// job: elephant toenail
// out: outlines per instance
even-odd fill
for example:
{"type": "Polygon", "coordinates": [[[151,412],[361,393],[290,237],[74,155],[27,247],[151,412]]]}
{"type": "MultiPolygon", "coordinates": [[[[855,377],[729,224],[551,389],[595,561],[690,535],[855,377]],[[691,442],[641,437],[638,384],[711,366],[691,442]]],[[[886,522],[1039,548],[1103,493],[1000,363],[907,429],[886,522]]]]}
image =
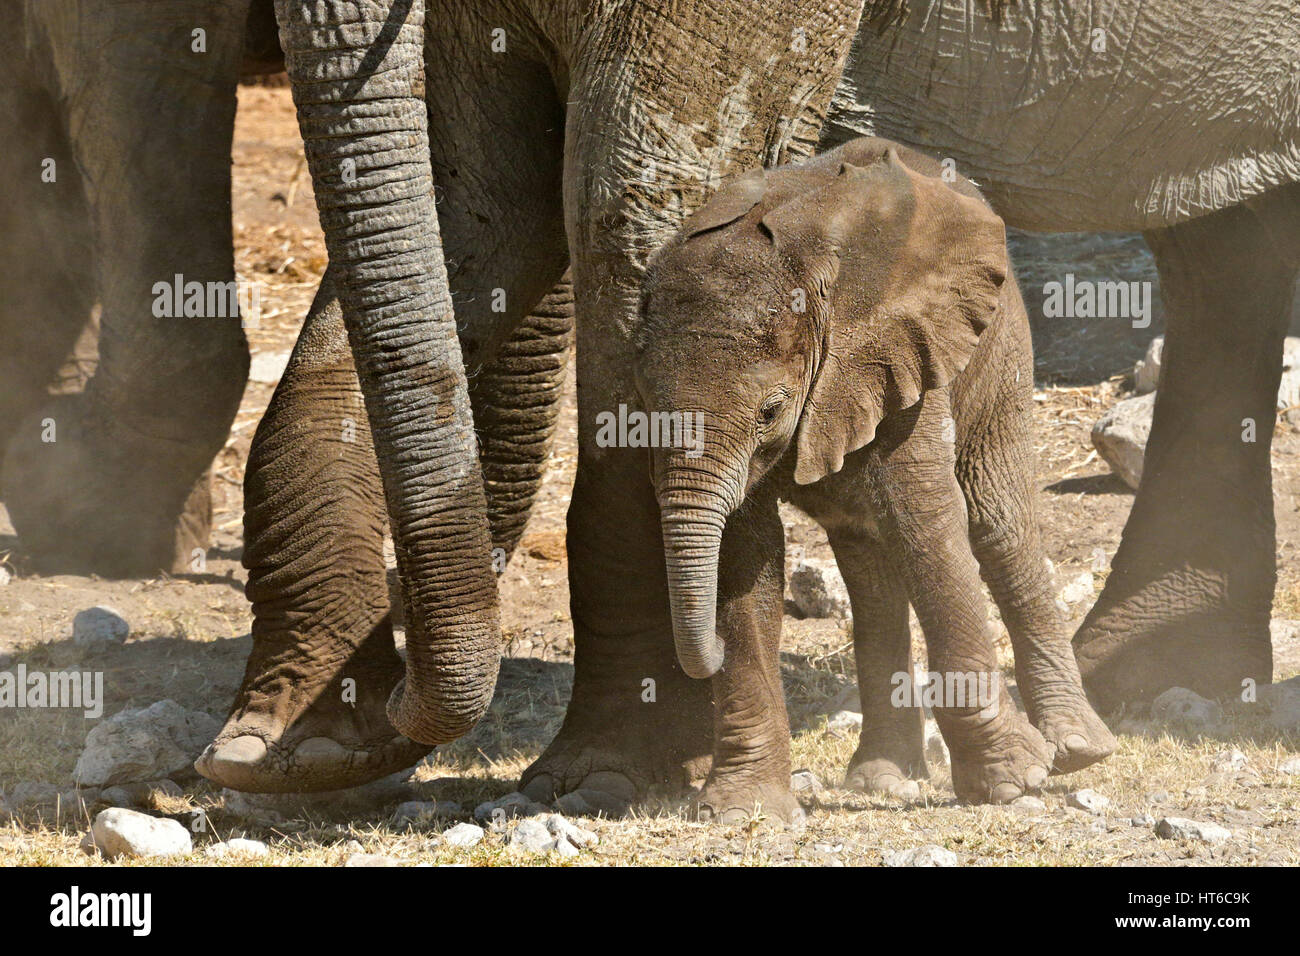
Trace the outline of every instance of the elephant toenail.
{"type": "Polygon", "coordinates": [[[1012,783],[1005,782],[999,784],[993,788],[991,795],[991,800],[993,803],[1002,804],[1008,803],[1022,794],[1021,789],[1012,783]]]}
{"type": "Polygon", "coordinates": [[[323,737],[312,737],[301,742],[294,750],[294,756],[295,762],[304,767],[316,767],[336,764],[347,758],[348,751],[339,743],[331,739],[323,737]]]}
{"type": "Polygon", "coordinates": [[[1082,734],[1071,734],[1064,740],[1065,748],[1069,751],[1081,751],[1089,746],[1088,741],[1082,734]]]}
{"type": "Polygon", "coordinates": [[[1025,777],[1027,785],[1031,788],[1035,788],[1039,787],[1048,775],[1048,770],[1042,767],[1034,766],[1027,772],[1025,777]]]}
{"type": "Polygon", "coordinates": [[[215,770],[223,766],[243,768],[260,763],[267,755],[267,745],[261,738],[250,735],[241,735],[217,746],[206,763],[215,770]]]}
{"type": "Polygon", "coordinates": [[[627,803],[633,802],[636,797],[636,789],[634,785],[627,777],[620,773],[609,771],[597,771],[587,775],[580,784],[580,788],[600,791],[613,796],[627,803]]]}

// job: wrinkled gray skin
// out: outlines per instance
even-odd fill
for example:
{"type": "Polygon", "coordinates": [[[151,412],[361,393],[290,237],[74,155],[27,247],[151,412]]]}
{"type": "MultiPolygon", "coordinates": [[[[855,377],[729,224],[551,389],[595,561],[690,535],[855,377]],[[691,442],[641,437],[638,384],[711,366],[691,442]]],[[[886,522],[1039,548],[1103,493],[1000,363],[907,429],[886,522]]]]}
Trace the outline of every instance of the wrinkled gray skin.
{"type": "Polygon", "coordinates": [[[1035,230],[1143,230],[1157,262],[1168,322],[1165,359],[1141,487],[1104,591],[1074,639],[1088,693],[1106,710],[1180,684],[1208,695],[1239,693],[1244,679],[1268,682],[1272,669],[1268,622],[1276,574],[1269,452],[1282,346],[1300,255],[1300,18],[1293,0],[1252,0],[1228,5],[1204,0],[1154,5],[1131,0],[1021,4],[1003,9],[1000,26],[962,0],[919,0],[899,19],[891,2],[869,5],[822,141],[825,147],[871,132],[955,161],[956,170],[976,182],[1008,225],[1035,230]],[[1242,441],[1245,419],[1256,422],[1256,442],[1242,441]]]}
{"type": "Polygon", "coordinates": [[[650,263],[638,336],[637,381],[649,410],[688,414],[700,431],[653,454],[678,657],[691,676],[712,677],[716,712],[713,770],[697,801],[701,817],[732,822],[748,819],[756,806],[781,819],[799,814],[790,783],[789,733],[778,667],[785,549],[777,499],[790,500],[825,526],[850,593],[863,719],[862,739],[847,772],[850,787],[903,795],[926,773],[919,708],[891,706],[897,677],[911,681],[909,601],[925,631],[931,671],[944,675],[998,673],[979,576],[987,581],[1013,637],[1019,686],[1035,730],[1000,683],[988,701],[946,699],[933,710],[953,756],[953,787],[964,800],[1006,802],[1040,785],[1050,771],[1075,771],[1111,753],[1115,741],[1088,704],[1052,588],[1035,518],[1032,357],[1027,316],[1008,265],[1002,224],[965,179],[946,185],[936,161],[882,140],[864,137],[802,164],[749,174],[719,192],[650,263]]]}
{"type": "Polygon", "coordinates": [[[0,195],[0,235],[4,236],[7,266],[0,274],[0,492],[25,550],[43,570],[92,572],[115,576],[193,571],[195,550],[207,547],[210,522],[208,466],[226,441],[245,383],[249,355],[239,316],[154,318],[154,284],[182,273],[187,281],[226,283],[234,280],[230,211],[230,154],[237,76],[242,64],[248,0],[181,0],[156,4],[61,0],[0,0],[0,144],[0,173],[7,185],[0,195]],[[48,387],[75,346],[82,372],[94,365],[95,331],[83,336],[96,301],[101,305],[97,367],[83,393],[51,396],[48,387]],[[195,29],[205,30],[206,53],[192,51],[195,29]]]}
{"type": "Polygon", "coordinates": [[[527,315],[557,284],[570,261],[577,315],[580,456],[567,536],[576,654],[573,700],[558,738],[524,775],[529,794],[543,800],[584,786],[623,801],[655,783],[680,785],[707,766],[710,747],[708,686],[685,677],[674,660],[658,519],[645,449],[601,448],[595,441],[597,413],[636,403],[630,346],[644,261],[727,175],[810,152],[857,24],[858,1],[780,0],[755,19],[753,4],[739,1],[657,3],[428,0],[369,3],[280,1],[276,10],[331,263],[309,327],[313,354],[332,357],[333,389],[349,393],[344,328],[367,413],[404,589],[407,647],[406,676],[384,715],[384,703],[401,669],[390,641],[379,560],[382,519],[364,441],[324,453],[347,463],[322,469],[318,437],[338,433],[335,412],[296,413],[288,395],[317,388],[304,348],[302,372],[291,367],[256,439],[248,476],[246,537],[255,622],[249,669],[226,726],[197,766],[221,784],[256,790],[324,789],[354,783],[409,765],[413,754],[466,731],[490,700],[501,647],[491,541],[466,381],[493,367],[527,315]],[[353,707],[340,701],[340,682],[364,661],[353,707]],[[656,705],[641,700],[647,678],[656,682],[656,705]],[[340,319],[322,321],[336,292],[340,319]]]}

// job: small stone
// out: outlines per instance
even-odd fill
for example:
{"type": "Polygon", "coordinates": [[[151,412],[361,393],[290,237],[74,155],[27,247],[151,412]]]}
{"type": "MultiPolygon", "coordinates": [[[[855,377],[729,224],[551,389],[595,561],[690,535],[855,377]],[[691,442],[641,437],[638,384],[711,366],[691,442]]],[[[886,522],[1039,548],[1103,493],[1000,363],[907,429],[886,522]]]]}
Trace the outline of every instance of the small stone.
{"type": "Polygon", "coordinates": [[[6,568],[0,565],[0,587],[9,585],[12,579],[11,572],[6,568]]]}
{"type": "Polygon", "coordinates": [[[597,845],[599,841],[598,837],[594,832],[578,827],[560,814],[552,814],[545,819],[545,825],[549,833],[558,840],[563,839],[579,848],[597,845]]]}
{"type": "Polygon", "coordinates": [[[262,857],[268,855],[270,851],[268,846],[264,842],[240,838],[234,838],[229,840],[207,846],[204,850],[204,855],[209,858],[221,858],[234,855],[241,855],[255,857],[262,857]]]}
{"type": "Polygon", "coordinates": [[[1161,804],[1168,803],[1171,798],[1167,791],[1160,790],[1151,792],[1147,794],[1146,798],[1149,803],[1156,804],[1161,804]]]}
{"type": "Polygon", "coordinates": [[[1136,363],[1134,371],[1134,386],[1137,393],[1144,394],[1156,391],[1158,385],[1161,366],[1164,336],[1157,336],[1150,341],[1144,358],[1136,363]]]}
{"type": "Polygon", "coordinates": [[[363,853],[352,853],[342,865],[346,868],[376,868],[395,867],[403,865],[403,860],[387,855],[361,852],[363,853]]]}
{"type": "Polygon", "coordinates": [[[253,355],[250,362],[248,377],[249,381],[262,384],[275,384],[282,378],[290,358],[290,351],[280,352],[259,352],[253,355]]]}
{"type": "Polygon", "coordinates": [[[442,834],[442,841],[444,845],[454,847],[471,847],[482,841],[485,835],[484,829],[472,823],[462,822],[445,830],[442,834]]]}
{"type": "Polygon", "coordinates": [[[130,626],[120,612],[111,607],[100,605],[78,612],[73,619],[73,643],[79,645],[90,645],[112,643],[122,644],[130,634],[130,626]]]}
{"type": "Polygon", "coordinates": [[[1150,815],[1146,813],[1139,813],[1131,818],[1130,822],[1133,827],[1151,827],[1155,825],[1155,819],[1150,815]]]}
{"type": "Polygon", "coordinates": [[[1110,802],[1109,798],[1090,789],[1085,788],[1067,794],[1066,799],[1067,805],[1098,815],[1102,814],[1110,802]]]}
{"type": "Polygon", "coordinates": [[[527,851],[537,853],[547,852],[554,848],[555,837],[551,834],[545,823],[535,818],[525,818],[520,821],[510,835],[508,841],[508,845],[527,851]]]}
{"type": "Polygon", "coordinates": [[[143,709],[125,709],[96,725],[86,737],[86,745],[75,766],[72,777],[80,784],[100,786],[156,780],[192,770],[193,761],[220,729],[220,722],[203,712],[188,710],[168,698],[143,709]]]}
{"type": "Polygon", "coordinates": [[[551,851],[562,857],[571,857],[579,855],[580,851],[575,847],[564,837],[558,837],[551,851]]]}
{"type": "Polygon", "coordinates": [[[1179,687],[1172,687],[1155,698],[1150,708],[1152,720],[1181,726],[1192,731],[1208,729],[1219,724],[1222,719],[1222,709],[1216,702],[1208,700],[1188,689],[1179,687]]]}
{"type": "Polygon", "coordinates": [[[1220,843],[1232,837],[1231,831],[1217,824],[1195,821],[1187,818],[1167,817],[1159,820],[1155,826],[1155,834],[1161,838],[1192,840],[1212,844],[1220,843]]]}
{"type": "Polygon", "coordinates": [[[1113,472],[1132,488],[1137,489],[1141,479],[1145,449],[1149,437],[1155,395],[1151,393],[1123,400],[1107,411],[1091,430],[1091,440],[1100,455],[1110,466],[1113,472]]]}
{"type": "Polygon", "coordinates": [[[191,853],[192,845],[189,831],[176,820],[158,818],[129,809],[114,807],[102,811],[96,816],[90,832],[94,845],[106,857],[111,859],[119,856],[144,857],[185,855],[191,853]]]}
{"type": "Polygon", "coordinates": [[[1089,571],[1083,571],[1072,578],[1060,591],[1060,599],[1067,605],[1076,604],[1093,597],[1095,590],[1094,575],[1089,571]]]}
{"type": "Polygon", "coordinates": [[[840,572],[833,562],[824,562],[805,558],[794,569],[789,578],[789,591],[793,602],[805,617],[847,619],[851,617],[849,596],[840,572]]]}
{"type": "Polygon", "coordinates": [[[1026,794],[1018,797],[1011,801],[1010,806],[1019,809],[1038,811],[1042,811],[1046,809],[1046,804],[1041,798],[1031,795],[1026,794]]]}
{"type": "Polygon", "coordinates": [[[861,728],[863,721],[863,714],[847,710],[835,712],[828,720],[827,729],[832,731],[849,730],[861,728]]]}
{"type": "Polygon", "coordinates": [[[1248,765],[1247,757],[1240,751],[1233,749],[1218,752],[1211,759],[1211,769],[1218,773],[1231,773],[1245,770],[1248,765]]]}
{"type": "Polygon", "coordinates": [[[1258,701],[1269,709],[1269,722],[1279,730],[1300,730],[1300,677],[1294,677],[1288,680],[1273,684],[1263,685],[1258,688],[1258,701]]]}
{"type": "Polygon", "coordinates": [[[822,783],[816,775],[807,770],[800,770],[792,774],[791,781],[791,790],[795,793],[805,793],[814,794],[820,792],[824,789],[822,783]]]}
{"type": "Polygon", "coordinates": [[[1279,772],[1285,775],[1300,775],[1300,756],[1293,756],[1285,759],[1279,764],[1278,768],[1279,772]]]}
{"type": "Polygon", "coordinates": [[[885,853],[883,859],[884,865],[890,867],[954,867],[958,865],[958,858],[954,852],[932,844],[905,850],[898,850],[885,853]]]}

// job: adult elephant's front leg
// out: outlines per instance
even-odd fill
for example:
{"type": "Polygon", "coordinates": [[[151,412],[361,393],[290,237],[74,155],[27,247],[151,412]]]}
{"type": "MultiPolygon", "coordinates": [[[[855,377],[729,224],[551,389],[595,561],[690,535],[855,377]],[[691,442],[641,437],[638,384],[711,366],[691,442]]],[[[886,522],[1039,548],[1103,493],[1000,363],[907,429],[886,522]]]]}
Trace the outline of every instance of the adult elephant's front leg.
{"type": "Polygon", "coordinates": [[[1156,255],[1169,318],[1163,368],[1140,488],[1105,590],[1073,640],[1086,687],[1098,706],[1109,710],[1124,702],[1149,700],[1171,686],[1184,686],[1205,695],[1240,694],[1246,678],[1267,683],[1273,674],[1268,620],[1276,577],[1270,455],[1282,350],[1300,252],[1300,186],[1269,192],[1251,203],[1146,235],[1156,255]]]}
{"type": "MultiPolygon", "coordinates": [[[[18,423],[5,462],[5,499],[20,540],[42,568],[123,575],[192,570],[208,541],[211,514],[208,467],[226,440],[245,385],[249,357],[237,303],[232,247],[230,151],[247,0],[162,4],[91,3],[73,13],[64,2],[30,4],[29,35],[50,63],[78,169],[60,168],[53,191],[84,177],[97,245],[96,268],[102,310],[98,367],[83,394],[57,398],[18,423]]],[[[44,189],[34,176],[30,189],[44,189]]]]}
{"type": "Polygon", "coordinates": [[[611,801],[625,802],[654,784],[677,785],[702,774],[712,749],[709,685],[687,679],[675,660],[658,512],[644,448],[610,446],[598,437],[600,415],[641,409],[630,371],[642,272],[647,258],[727,175],[790,158],[791,152],[811,148],[856,26],[861,4],[797,0],[754,17],[751,5],[737,2],[622,5],[584,37],[578,61],[571,65],[565,160],[565,208],[576,297],[580,454],[568,525],[569,576],[576,649],[574,692],[558,737],[524,774],[524,790],[539,799],[586,788],[611,801]]]}

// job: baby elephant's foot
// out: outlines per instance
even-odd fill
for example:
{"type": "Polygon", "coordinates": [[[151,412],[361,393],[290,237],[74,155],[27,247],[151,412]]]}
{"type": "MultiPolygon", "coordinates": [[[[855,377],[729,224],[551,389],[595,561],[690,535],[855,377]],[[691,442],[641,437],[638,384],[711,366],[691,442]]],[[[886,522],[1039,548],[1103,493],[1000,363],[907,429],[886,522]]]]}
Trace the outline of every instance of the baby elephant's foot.
{"type": "Polygon", "coordinates": [[[918,779],[928,776],[923,756],[919,754],[919,744],[916,755],[911,759],[881,756],[879,750],[870,750],[860,746],[850,762],[845,779],[845,788],[877,795],[894,797],[908,802],[920,799],[920,788],[918,779]]]}
{"type": "Polygon", "coordinates": [[[1052,774],[1072,773],[1101,760],[1113,753],[1117,745],[1115,738],[1081,693],[1075,697],[1068,697],[1031,709],[1034,724],[1054,750],[1054,758],[1051,769],[1052,774]]]}
{"type": "Polygon", "coordinates": [[[1039,788],[1048,775],[1054,756],[1053,746],[1007,701],[998,716],[974,730],[962,728],[962,719],[950,723],[949,728],[940,723],[951,753],[953,787],[958,798],[964,802],[1004,804],[1039,788]]]}
{"type": "Polygon", "coordinates": [[[746,785],[725,781],[709,781],[691,801],[691,814],[702,823],[743,824],[760,817],[770,822],[797,826],[805,821],[806,815],[789,787],[789,775],[785,774],[785,781],[746,785]]]}

